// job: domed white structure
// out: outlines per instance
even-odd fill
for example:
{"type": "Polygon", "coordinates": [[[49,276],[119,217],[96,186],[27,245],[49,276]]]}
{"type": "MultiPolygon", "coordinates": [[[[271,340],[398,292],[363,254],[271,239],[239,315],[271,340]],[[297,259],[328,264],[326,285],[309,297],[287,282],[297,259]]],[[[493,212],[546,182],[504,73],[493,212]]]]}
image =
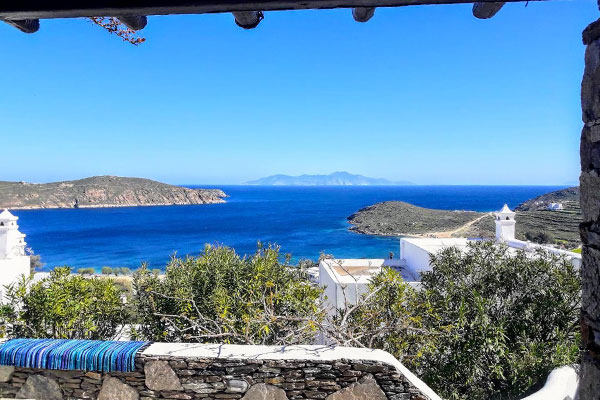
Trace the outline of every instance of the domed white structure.
{"type": "Polygon", "coordinates": [[[516,225],[515,217],[516,213],[509,208],[506,203],[501,210],[494,213],[496,228],[496,240],[500,242],[504,242],[515,239],[515,223],[516,225]]]}
{"type": "Polygon", "coordinates": [[[18,231],[18,218],[5,209],[0,215],[0,302],[3,298],[3,290],[5,285],[8,285],[18,280],[21,275],[28,275],[30,272],[30,257],[26,255],[25,249],[26,245],[25,239],[25,235],[18,231]]]}

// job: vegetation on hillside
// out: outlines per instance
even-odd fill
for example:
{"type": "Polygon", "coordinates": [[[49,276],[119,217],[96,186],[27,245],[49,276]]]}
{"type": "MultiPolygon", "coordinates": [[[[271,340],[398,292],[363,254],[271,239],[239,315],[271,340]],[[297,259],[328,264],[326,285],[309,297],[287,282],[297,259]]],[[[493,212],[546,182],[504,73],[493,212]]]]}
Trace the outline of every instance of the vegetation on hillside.
{"type": "MultiPolygon", "coordinates": [[[[390,201],[375,204],[360,210],[348,218],[351,225],[350,229],[359,233],[390,236],[419,235],[437,234],[445,232],[454,237],[489,238],[495,237],[495,223],[491,214],[468,211],[444,210],[429,209],[415,206],[401,201],[390,201]]],[[[546,194],[527,201],[516,207],[516,238],[541,243],[561,245],[566,248],[576,247],[580,244],[579,225],[582,219],[579,203],[579,188],[568,188],[546,194]],[[548,211],[548,204],[560,202],[565,209],[560,211],[548,211]]]]}
{"type": "Polygon", "coordinates": [[[218,189],[193,189],[170,185],[147,179],[110,176],[97,176],[83,179],[40,184],[23,182],[0,182],[0,208],[23,209],[52,208],[118,207],[126,206],[174,205],[222,203],[226,194],[218,189]]]}

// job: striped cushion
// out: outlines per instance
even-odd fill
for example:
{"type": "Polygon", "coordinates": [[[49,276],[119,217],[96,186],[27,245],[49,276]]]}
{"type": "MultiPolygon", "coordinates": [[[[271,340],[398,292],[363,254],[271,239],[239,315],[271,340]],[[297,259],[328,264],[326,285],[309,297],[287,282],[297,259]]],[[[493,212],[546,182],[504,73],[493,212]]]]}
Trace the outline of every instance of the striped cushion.
{"type": "Polygon", "coordinates": [[[0,365],[45,369],[96,371],[112,372],[110,371],[131,372],[135,370],[135,356],[138,351],[149,344],[149,342],[135,341],[109,341],[87,340],[47,339],[12,339],[0,345],[0,365]]]}

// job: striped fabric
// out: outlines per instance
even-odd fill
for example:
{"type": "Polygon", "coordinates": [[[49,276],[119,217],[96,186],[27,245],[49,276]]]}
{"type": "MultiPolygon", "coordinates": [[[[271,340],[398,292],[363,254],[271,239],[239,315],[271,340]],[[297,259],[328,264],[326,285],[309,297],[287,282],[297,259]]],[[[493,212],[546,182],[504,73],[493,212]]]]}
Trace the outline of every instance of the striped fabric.
{"type": "Polygon", "coordinates": [[[149,344],[149,342],[133,341],[68,340],[64,339],[12,339],[0,345],[0,365],[45,369],[70,370],[99,371],[109,372],[113,371],[126,372],[131,372],[135,370],[135,356],[138,351],[149,344]]]}

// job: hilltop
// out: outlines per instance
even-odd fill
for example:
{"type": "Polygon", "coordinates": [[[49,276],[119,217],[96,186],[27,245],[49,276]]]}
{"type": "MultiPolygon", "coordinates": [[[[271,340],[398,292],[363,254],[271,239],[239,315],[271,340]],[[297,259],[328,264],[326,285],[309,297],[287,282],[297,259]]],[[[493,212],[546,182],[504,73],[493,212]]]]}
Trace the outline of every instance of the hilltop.
{"type": "Polygon", "coordinates": [[[410,185],[413,183],[407,181],[393,182],[386,179],[365,177],[361,175],[351,174],[347,172],[335,172],[328,175],[308,175],[292,176],[279,174],[270,176],[247,182],[250,185],[261,185],[296,186],[355,186],[378,185],[410,185]]]}
{"type": "Polygon", "coordinates": [[[0,182],[0,208],[21,209],[56,208],[124,207],[129,206],[178,205],[223,203],[226,196],[224,192],[218,189],[191,189],[167,184],[147,179],[111,176],[98,176],[77,180],[39,184],[23,182],[0,182]]]}
{"type": "MultiPolygon", "coordinates": [[[[495,237],[495,223],[491,213],[429,209],[415,206],[401,201],[387,201],[366,207],[349,216],[350,230],[365,234],[389,236],[422,236],[490,238],[495,237]]],[[[548,193],[529,200],[516,207],[516,238],[525,240],[542,235],[556,243],[571,247],[580,246],[579,225],[582,219],[579,204],[579,188],[574,187],[548,193]],[[551,211],[547,209],[548,204],[557,202],[562,203],[565,209],[561,211],[551,211]]]]}

